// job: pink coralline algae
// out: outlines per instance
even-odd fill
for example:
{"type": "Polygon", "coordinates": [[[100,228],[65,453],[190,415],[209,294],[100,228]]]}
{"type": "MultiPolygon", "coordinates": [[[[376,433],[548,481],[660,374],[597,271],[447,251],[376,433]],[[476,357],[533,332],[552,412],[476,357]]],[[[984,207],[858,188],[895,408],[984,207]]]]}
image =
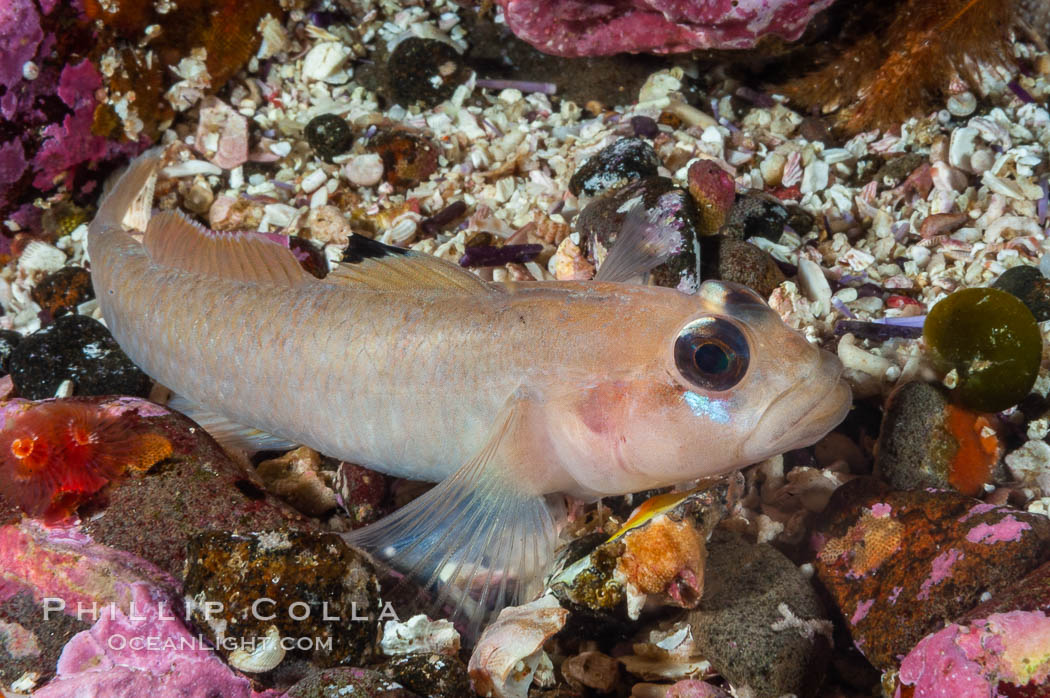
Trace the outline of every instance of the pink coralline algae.
{"type": "Polygon", "coordinates": [[[170,609],[165,598],[157,595],[147,584],[133,583],[132,588],[132,605],[128,614],[111,605],[100,609],[97,620],[91,628],[76,635],[64,648],[57,666],[57,677],[33,694],[42,698],[58,698],[75,695],[140,696],[150,695],[157,697],[220,695],[229,698],[258,698],[280,695],[272,690],[262,694],[253,691],[249,680],[236,675],[199,638],[190,634],[185,625],[170,609]]]}
{"type": "MultiPolygon", "coordinates": [[[[1050,678],[1050,620],[1041,612],[1012,611],[1005,613],[994,614],[966,625],[952,624],[924,638],[902,661],[898,677],[900,684],[913,690],[913,695],[933,698],[980,695],[988,696],[1003,695],[999,690],[1004,684],[1016,687],[1041,684],[1050,678]]],[[[895,698],[903,695],[902,688],[898,687],[895,698]]]]}
{"type": "Polygon", "coordinates": [[[752,49],[761,38],[772,35],[791,41],[798,39],[812,18],[832,4],[833,0],[613,0],[597,3],[586,0],[499,0],[509,27],[514,34],[544,52],[562,56],[582,56],[607,55],[624,52],[674,53],[702,49],[752,49]]]}
{"type": "Polygon", "coordinates": [[[1031,526],[1025,522],[1021,522],[1008,515],[1002,520],[994,524],[981,523],[974,527],[968,532],[966,537],[969,542],[992,544],[1005,541],[1018,541],[1023,531],[1031,530],[1031,526]]]}
{"type": "Polygon", "coordinates": [[[948,550],[935,558],[931,564],[932,570],[930,576],[924,580],[916,597],[919,601],[929,598],[929,594],[932,587],[949,578],[953,565],[964,555],[961,551],[953,548],[948,550]]]}

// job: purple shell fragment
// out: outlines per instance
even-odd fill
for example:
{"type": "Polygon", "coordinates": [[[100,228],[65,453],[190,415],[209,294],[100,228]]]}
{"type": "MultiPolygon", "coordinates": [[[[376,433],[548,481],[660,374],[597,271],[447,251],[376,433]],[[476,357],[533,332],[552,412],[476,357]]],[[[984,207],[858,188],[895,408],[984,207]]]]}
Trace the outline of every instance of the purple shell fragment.
{"type": "Polygon", "coordinates": [[[498,266],[509,263],[522,263],[531,261],[537,257],[544,247],[539,244],[524,244],[522,245],[505,245],[501,247],[489,246],[479,246],[467,247],[464,254],[459,262],[462,267],[483,267],[498,266]]]}
{"type": "Polygon", "coordinates": [[[841,320],[836,323],[834,329],[835,336],[839,336],[850,333],[859,338],[868,339],[876,341],[885,341],[891,339],[913,339],[921,337],[923,328],[910,326],[851,320],[841,320]]]}
{"type": "Polygon", "coordinates": [[[467,209],[467,205],[462,201],[455,201],[445,206],[431,216],[422,220],[419,225],[424,234],[433,235],[440,231],[443,227],[454,221],[464,215],[467,209]]]}

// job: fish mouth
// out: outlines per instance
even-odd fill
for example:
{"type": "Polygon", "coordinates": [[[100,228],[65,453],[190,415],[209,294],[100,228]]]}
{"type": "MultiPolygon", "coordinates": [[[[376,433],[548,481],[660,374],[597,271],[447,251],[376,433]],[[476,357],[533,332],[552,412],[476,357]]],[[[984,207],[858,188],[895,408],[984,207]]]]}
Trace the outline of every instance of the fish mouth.
{"type": "Polygon", "coordinates": [[[851,389],[842,376],[843,367],[837,357],[826,351],[821,351],[813,371],[803,382],[789,389],[776,398],[766,410],[748,441],[757,445],[756,453],[749,456],[752,463],[777,454],[811,445],[823,437],[844,419],[852,404],[851,389]]]}

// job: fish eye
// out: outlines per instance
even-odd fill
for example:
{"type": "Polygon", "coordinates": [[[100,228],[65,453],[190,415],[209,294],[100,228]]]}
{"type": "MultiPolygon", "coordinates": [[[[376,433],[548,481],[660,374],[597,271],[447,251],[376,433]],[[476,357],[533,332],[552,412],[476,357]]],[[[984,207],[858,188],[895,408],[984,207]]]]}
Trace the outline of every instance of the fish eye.
{"type": "Polygon", "coordinates": [[[727,391],[741,381],[747,370],[749,362],[749,348],[747,340],[741,330],[730,321],[715,317],[704,317],[690,323],[681,331],[675,343],[674,354],[676,366],[685,379],[704,390],[713,391],[727,391]]]}

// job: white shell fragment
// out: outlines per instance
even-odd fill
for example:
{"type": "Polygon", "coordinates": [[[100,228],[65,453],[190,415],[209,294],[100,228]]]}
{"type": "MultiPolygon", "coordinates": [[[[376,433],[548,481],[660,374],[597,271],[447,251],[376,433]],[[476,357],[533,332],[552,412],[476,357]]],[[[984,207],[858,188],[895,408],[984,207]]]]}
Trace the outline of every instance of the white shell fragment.
{"type": "Polygon", "coordinates": [[[352,51],[349,47],[339,42],[330,41],[317,44],[307,53],[302,62],[302,74],[306,80],[323,81],[338,84],[346,81],[349,77],[348,73],[341,69],[352,51]]]}
{"type": "Polygon", "coordinates": [[[353,157],[344,167],[344,172],[351,183],[357,186],[372,186],[380,182],[384,172],[383,162],[379,155],[374,153],[368,153],[353,157]]]}
{"type": "Polygon", "coordinates": [[[271,625],[262,641],[256,644],[251,653],[244,649],[237,649],[231,652],[227,661],[234,668],[247,673],[259,673],[272,670],[282,661],[286,653],[281,644],[281,637],[276,626],[271,625]]]}
{"type": "Polygon", "coordinates": [[[549,665],[550,660],[542,648],[544,642],[562,628],[568,616],[568,611],[562,608],[554,596],[546,595],[524,606],[504,608],[495,621],[487,627],[480,638],[470,659],[468,670],[477,693],[495,698],[525,698],[536,673],[549,665]]]}
{"type": "Polygon", "coordinates": [[[416,653],[456,655],[460,648],[460,635],[449,620],[431,620],[423,614],[418,614],[403,622],[388,620],[384,626],[381,644],[382,652],[388,656],[406,655],[416,653]]]}
{"type": "Polygon", "coordinates": [[[814,261],[807,259],[801,259],[799,263],[798,272],[800,287],[812,303],[812,311],[815,316],[822,316],[830,310],[832,294],[830,286],[821,268],[814,261]]]}
{"type": "Polygon", "coordinates": [[[975,111],[977,104],[976,98],[972,92],[968,91],[953,95],[947,100],[947,109],[953,116],[960,117],[968,116],[975,111]]]}

